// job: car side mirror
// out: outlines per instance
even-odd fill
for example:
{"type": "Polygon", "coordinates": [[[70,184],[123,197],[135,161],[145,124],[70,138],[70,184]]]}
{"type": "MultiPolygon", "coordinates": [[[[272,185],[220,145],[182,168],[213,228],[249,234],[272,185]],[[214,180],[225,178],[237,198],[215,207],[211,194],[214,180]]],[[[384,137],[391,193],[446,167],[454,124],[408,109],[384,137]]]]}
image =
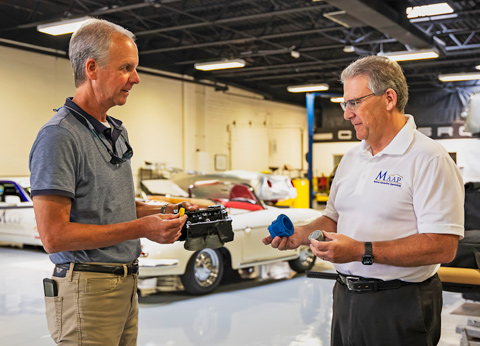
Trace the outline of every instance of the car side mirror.
{"type": "Polygon", "coordinates": [[[5,203],[7,203],[9,205],[17,205],[21,203],[21,198],[18,196],[12,195],[9,195],[5,196],[5,203]]]}

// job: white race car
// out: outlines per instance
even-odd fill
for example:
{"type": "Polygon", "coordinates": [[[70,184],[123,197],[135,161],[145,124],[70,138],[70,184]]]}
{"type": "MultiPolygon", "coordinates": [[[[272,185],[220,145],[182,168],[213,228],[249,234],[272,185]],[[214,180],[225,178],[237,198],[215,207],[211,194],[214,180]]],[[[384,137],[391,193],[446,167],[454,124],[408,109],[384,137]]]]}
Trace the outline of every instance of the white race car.
{"type": "Polygon", "coordinates": [[[33,203],[30,196],[30,183],[28,178],[14,178],[10,179],[0,179],[0,243],[4,244],[19,245],[25,244],[38,246],[42,245],[36,224],[33,208],[33,203]]]}
{"type": "Polygon", "coordinates": [[[245,184],[238,184],[215,182],[208,182],[191,188],[191,197],[200,198],[207,198],[224,205],[232,219],[232,226],[234,233],[234,240],[217,249],[206,248],[195,252],[184,250],[184,242],[178,241],[172,244],[164,245],[142,239],[142,254],[139,260],[140,267],[139,274],[139,290],[141,294],[148,294],[156,291],[158,285],[166,280],[156,280],[170,276],[179,276],[186,292],[196,295],[207,294],[214,290],[220,282],[225,272],[233,270],[248,268],[281,261],[287,261],[292,269],[298,272],[304,272],[312,268],[316,258],[307,245],[295,250],[280,251],[262,243],[262,238],[268,235],[268,226],[281,214],[287,215],[295,226],[308,223],[322,215],[320,211],[312,209],[290,208],[279,208],[263,205],[256,196],[251,187],[245,184]]]}

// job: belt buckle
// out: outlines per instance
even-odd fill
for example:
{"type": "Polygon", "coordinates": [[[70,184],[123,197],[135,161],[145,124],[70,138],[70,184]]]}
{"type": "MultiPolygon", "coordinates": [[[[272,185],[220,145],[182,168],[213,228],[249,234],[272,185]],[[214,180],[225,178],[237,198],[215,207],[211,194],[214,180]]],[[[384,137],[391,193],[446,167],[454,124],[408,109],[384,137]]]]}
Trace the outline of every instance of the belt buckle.
{"type": "Polygon", "coordinates": [[[376,290],[375,285],[375,281],[367,280],[361,280],[357,277],[347,276],[346,278],[346,282],[347,288],[351,291],[361,292],[364,291],[374,291],[376,290]]]}
{"type": "Polygon", "coordinates": [[[359,281],[359,279],[358,277],[346,276],[345,279],[347,288],[352,291],[354,291],[356,290],[353,285],[352,281],[355,282],[355,281],[359,281]]]}

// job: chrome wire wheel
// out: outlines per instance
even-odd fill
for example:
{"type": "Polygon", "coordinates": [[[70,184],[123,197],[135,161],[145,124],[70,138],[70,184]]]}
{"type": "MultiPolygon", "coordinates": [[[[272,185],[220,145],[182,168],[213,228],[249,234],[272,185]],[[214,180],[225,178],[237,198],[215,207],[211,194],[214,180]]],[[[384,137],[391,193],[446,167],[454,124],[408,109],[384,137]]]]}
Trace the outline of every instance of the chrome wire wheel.
{"type": "Polygon", "coordinates": [[[217,287],[221,281],[224,269],[224,258],[220,251],[215,249],[205,248],[195,253],[190,259],[185,272],[181,277],[181,280],[186,292],[195,295],[200,295],[209,293],[217,287]]]}
{"type": "Polygon", "coordinates": [[[299,260],[302,266],[306,268],[308,268],[312,266],[314,261],[315,261],[315,256],[309,246],[305,246],[300,249],[299,256],[299,260]]]}
{"type": "Polygon", "coordinates": [[[303,273],[308,270],[309,270],[313,267],[315,263],[316,257],[311,250],[309,246],[300,246],[298,250],[298,258],[294,260],[289,260],[289,264],[291,268],[292,269],[298,273],[303,273]]]}
{"type": "Polygon", "coordinates": [[[198,254],[195,259],[195,267],[194,265],[195,278],[199,285],[203,287],[209,287],[218,279],[218,275],[220,270],[220,262],[218,254],[212,249],[202,249],[198,254]]]}

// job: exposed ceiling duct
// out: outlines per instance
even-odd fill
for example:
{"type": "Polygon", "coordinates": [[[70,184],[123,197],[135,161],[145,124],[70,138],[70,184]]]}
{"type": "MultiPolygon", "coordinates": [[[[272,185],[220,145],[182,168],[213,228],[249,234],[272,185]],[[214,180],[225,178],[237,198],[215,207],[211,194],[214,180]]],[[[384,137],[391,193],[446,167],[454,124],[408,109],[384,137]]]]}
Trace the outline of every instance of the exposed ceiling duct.
{"type": "Polygon", "coordinates": [[[405,20],[406,16],[399,13],[383,1],[363,0],[326,0],[324,1],[346,12],[346,14],[354,18],[368,26],[376,29],[381,32],[386,34],[391,37],[396,39],[405,45],[418,49],[429,48],[433,47],[433,40],[418,29],[407,20],[405,20]]]}

